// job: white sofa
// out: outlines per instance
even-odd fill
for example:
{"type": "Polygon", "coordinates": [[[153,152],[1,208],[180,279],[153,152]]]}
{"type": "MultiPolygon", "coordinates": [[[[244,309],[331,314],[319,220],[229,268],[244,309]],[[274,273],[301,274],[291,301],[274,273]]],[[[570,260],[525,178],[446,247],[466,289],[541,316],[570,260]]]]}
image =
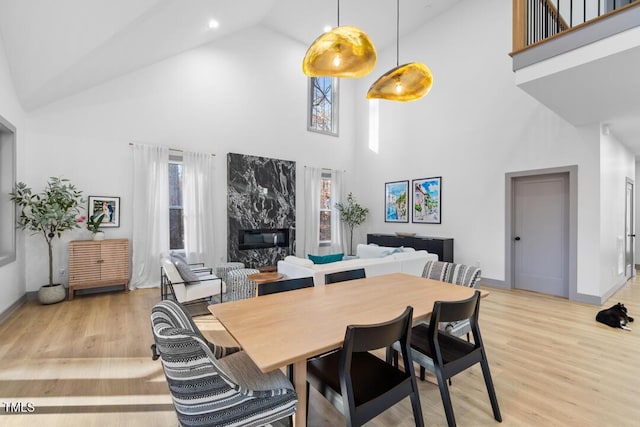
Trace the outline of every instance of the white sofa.
{"type": "Polygon", "coordinates": [[[292,256],[287,256],[284,260],[278,261],[277,268],[279,273],[286,275],[290,278],[313,277],[315,285],[325,285],[325,274],[355,269],[364,268],[367,277],[371,277],[384,274],[399,272],[420,276],[427,261],[431,260],[438,261],[438,256],[423,250],[416,251],[412,248],[398,248],[360,244],[357,247],[357,258],[334,262],[326,264],[315,264],[309,259],[292,256]]]}

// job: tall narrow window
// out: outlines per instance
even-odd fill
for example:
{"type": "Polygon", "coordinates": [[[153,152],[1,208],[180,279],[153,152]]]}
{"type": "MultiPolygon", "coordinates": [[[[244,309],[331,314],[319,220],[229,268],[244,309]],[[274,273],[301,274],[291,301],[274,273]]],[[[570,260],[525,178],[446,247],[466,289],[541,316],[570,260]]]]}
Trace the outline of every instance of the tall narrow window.
{"type": "Polygon", "coordinates": [[[331,186],[331,174],[328,172],[323,172],[321,177],[320,194],[320,214],[319,237],[319,242],[320,246],[327,246],[331,245],[332,235],[331,225],[332,209],[331,186]]]}
{"type": "Polygon", "coordinates": [[[313,77],[309,79],[308,116],[308,130],[338,137],[338,79],[330,77],[313,77]]]}
{"type": "Polygon", "coordinates": [[[13,262],[16,258],[16,247],[15,232],[16,228],[15,219],[15,213],[16,209],[15,204],[9,199],[9,193],[15,190],[16,136],[16,128],[7,120],[0,116],[0,266],[13,262]]]}
{"type": "Polygon", "coordinates": [[[183,172],[182,157],[171,155],[169,162],[169,222],[170,250],[184,250],[184,237],[183,192],[182,186],[183,178],[183,172]]]}

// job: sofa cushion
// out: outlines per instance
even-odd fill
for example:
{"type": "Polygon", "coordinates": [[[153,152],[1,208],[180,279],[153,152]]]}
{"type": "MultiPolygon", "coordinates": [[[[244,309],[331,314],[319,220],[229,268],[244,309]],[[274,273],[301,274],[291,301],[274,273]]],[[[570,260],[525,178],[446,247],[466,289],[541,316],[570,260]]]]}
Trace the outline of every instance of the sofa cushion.
{"type": "Polygon", "coordinates": [[[384,246],[372,245],[359,244],[357,247],[357,254],[359,258],[379,258],[387,256],[398,253],[410,252],[414,252],[416,250],[414,248],[406,247],[388,247],[384,246]]]}
{"type": "Polygon", "coordinates": [[[301,258],[294,256],[289,256],[285,257],[284,261],[288,263],[305,267],[312,267],[314,263],[309,259],[301,258]]]}
{"type": "Polygon", "coordinates": [[[309,254],[307,255],[310,260],[315,264],[326,264],[341,261],[344,256],[344,253],[336,253],[338,254],[320,255],[313,255],[309,254]]]}
{"type": "Polygon", "coordinates": [[[357,249],[357,256],[362,259],[369,258],[380,258],[382,253],[388,251],[389,249],[388,247],[373,245],[358,244],[357,249]]]}

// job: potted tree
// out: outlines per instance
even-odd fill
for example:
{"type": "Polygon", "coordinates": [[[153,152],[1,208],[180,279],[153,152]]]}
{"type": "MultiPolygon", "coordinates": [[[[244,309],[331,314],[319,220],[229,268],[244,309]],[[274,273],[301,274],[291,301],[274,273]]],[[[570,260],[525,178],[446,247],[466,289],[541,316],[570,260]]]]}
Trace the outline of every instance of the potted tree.
{"type": "Polygon", "coordinates": [[[346,223],[349,228],[350,234],[349,251],[349,255],[354,255],[353,250],[353,233],[354,227],[361,225],[366,219],[369,210],[357,203],[351,192],[348,195],[346,203],[338,202],[335,206],[340,215],[340,220],[346,223]]]}
{"type": "Polygon", "coordinates": [[[20,209],[17,225],[22,229],[32,231],[43,236],[48,246],[49,276],[49,284],[41,287],[38,294],[40,302],[44,304],[49,304],[61,301],[65,298],[65,290],[63,284],[53,284],[53,242],[56,237],[60,238],[63,232],[70,229],[80,227],[77,217],[80,211],[80,207],[83,202],[80,191],[66,179],[51,177],[48,182],[43,192],[34,194],[29,186],[21,182],[17,184],[14,192],[10,193],[11,199],[20,209]]]}

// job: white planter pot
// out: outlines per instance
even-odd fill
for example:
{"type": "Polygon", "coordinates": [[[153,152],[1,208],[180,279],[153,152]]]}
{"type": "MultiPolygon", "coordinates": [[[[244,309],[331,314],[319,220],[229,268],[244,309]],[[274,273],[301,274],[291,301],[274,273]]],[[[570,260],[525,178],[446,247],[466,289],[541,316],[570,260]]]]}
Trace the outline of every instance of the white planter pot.
{"type": "Polygon", "coordinates": [[[38,299],[41,304],[51,304],[56,303],[62,301],[66,298],[66,292],[64,286],[61,284],[55,284],[53,285],[45,285],[40,288],[38,292],[38,299]]]}
{"type": "Polygon", "coordinates": [[[105,233],[101,231],[99,231],[94,234],[93,239],[94,240],[98,241],[106,239],[105,238],[105,233]]]}

